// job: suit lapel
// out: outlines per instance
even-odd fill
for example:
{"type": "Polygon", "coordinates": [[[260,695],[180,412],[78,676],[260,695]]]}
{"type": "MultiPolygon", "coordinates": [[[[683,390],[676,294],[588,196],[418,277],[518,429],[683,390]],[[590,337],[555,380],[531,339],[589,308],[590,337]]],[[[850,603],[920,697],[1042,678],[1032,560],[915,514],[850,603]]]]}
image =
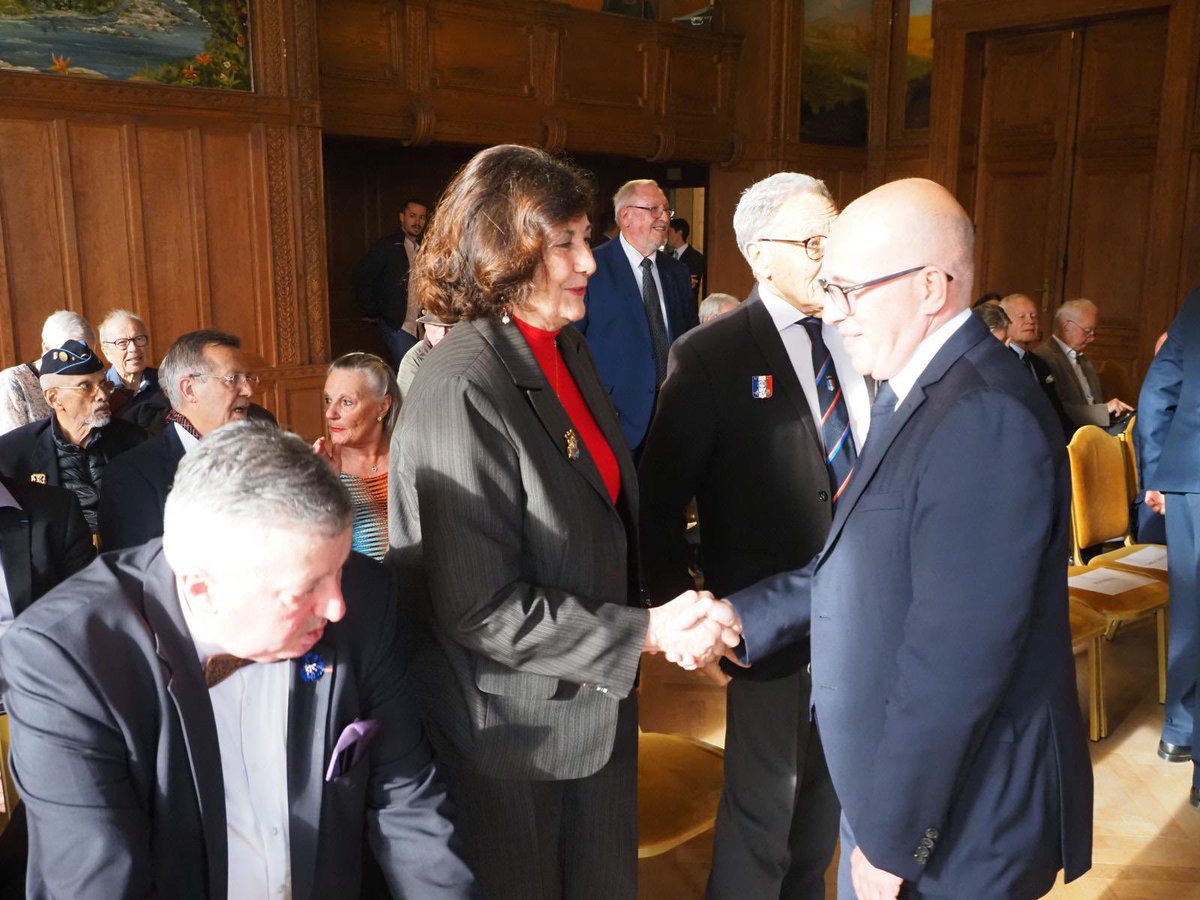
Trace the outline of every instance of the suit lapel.
{"type": "MultiPolygon", "coordinates": [[[[767,361],[776,382],[793,408],[798,419],[803,422],[815,447],[821,448],[823,444],[821,437],[817,434],[810,407],[794,367],[780,336],[779,330],[755,288],[746,302],[747,325],[752,337],[767,361]]],[[[746,383],[745,390],[750,391],[751,385],[746,383]]],[[[797,319],[802,315],[797,311],[797,319]]]]}
{"type": "Polygon", "coordinates": [[[338,671],[335,646],[323,637],[304,658],[293,659],[288,712],[287,775],[290,818],[290,844],[293,897],[308,898],[312,893],[318,849],[327,747],[332,747],[338,736],[328,730],[336,725],[330,717],[330,704],[338,671]],[[313,680],[304,674],[306,658],[312,666],[324,665],[324,674],[313,680]]]}
{"type": "Polygon", "coordinates": [[[524,391],[532,409],[558,453],[569,459],[572,469],[587,481],[607,503],[612,504],[607,489],[590,453],[580,440],[578,444],[578,458],[570,461],[568,451],[568,433],[578,435],[564,408],[547,381],[531,349],[515,323],[504,325],[491,319],[475,319],[472,323],[495,350],[518,388],[524,391]]]}
{"type": "Polygon", "coordinates": [[[877,432],[872,426],[846,493],[838,503],[833,522],[822,554],[822,558],[835,543],[849,515],[862,496],[893,442],[925,400],[927,387],[939,381],[962,356],[983,339],[992,339],[980,319],[973,316],[962,325],[938,351],[883,429],[877,432]]]}
{"type": "Polygon", "coordinates": [[[163,664],[168,692],[172,698],[186,745],[203,826],[209,881],[209,894],[222,897],[228,886],[227,828],[220,751],[214,716],[197,654],[181,612],[173,573],[159,548],[147,567],[144,606],[149,626],[155,635],[156,651],[163,664]]]}
{"type": "Polygon", "coordinates": [[[57,455],[54,443],[53,432],[54,414],[47,421],[46,427],[38,434],[31,456],[31,471],[35,473],[43,473],[46,477],[45,483],[52,485],[60,485],[61,481],[57,455]]]}
{"type": "Polygon", "coordinates": [[[32,539],[30,513],[16,507],[2,507],[0,511],[0,562],[7,587],[13,616],[19,615],[32,601],[32,539]]]}

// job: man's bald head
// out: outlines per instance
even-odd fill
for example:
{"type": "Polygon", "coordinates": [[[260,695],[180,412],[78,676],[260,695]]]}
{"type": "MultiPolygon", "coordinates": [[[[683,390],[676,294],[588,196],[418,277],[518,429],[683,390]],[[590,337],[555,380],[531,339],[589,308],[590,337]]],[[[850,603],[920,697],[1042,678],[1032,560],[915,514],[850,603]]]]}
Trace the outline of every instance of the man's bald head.
{"type": "Polygon", "coordinates": [[[849,286],[895,274],[899,276],[851,294],[852,314],[834,312],[827,306],[826,318],[839,326],[857,369],[879,379],[891,378],[908,362],[920,341],[971,305],[974,270],[974,227],[964,209],[944,187],[926,179],[906,179],[881,186],[850,204],[831,228],[823,266],[823,279],[836,285],[849,286]]]}

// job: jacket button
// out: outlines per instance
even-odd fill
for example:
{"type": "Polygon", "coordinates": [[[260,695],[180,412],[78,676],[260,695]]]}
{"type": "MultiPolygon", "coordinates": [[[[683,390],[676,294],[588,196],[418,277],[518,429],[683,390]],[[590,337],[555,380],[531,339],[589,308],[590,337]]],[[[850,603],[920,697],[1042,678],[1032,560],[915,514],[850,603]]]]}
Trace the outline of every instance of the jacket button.
{"type": "Polygon", "coordinates": [[[925,837],[935,840],[938,838],[938,829],[931,827],[925,831],[925,837]]]}
{"type": "Polygon", "coordinates": [[[827,491],[822,490],[817,492],[817,496],[819,501],[824,502],[828,501],[829,495],[827,491]]]}

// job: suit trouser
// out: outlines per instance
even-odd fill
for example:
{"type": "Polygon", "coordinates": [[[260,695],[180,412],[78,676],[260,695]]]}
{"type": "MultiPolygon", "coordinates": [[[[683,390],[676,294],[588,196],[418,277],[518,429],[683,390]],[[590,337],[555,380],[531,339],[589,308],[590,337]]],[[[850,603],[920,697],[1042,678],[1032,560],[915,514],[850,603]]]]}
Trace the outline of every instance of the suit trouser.
{"type": "Polygon", "coordinates": [[[1167,494],[1166,518],[1170,591],[1170,620],[1168,670],[1163,739],[1174,744],[1193,746],[1193,762],[1200,761],[1200,731],[1197,727],[1197,703],[1200,697],[1197,685],[1200,680],[1200,543],[1200,494],[1167,494]]]}
{"type": "Polygon", "coordinates": [[[465,845],[466,857],[486,898],[500,900],[635,900],[637,892],[637,698],[621,700],[613,751],[608,763],[593,775],[578,779],[550,781],[512,780],[491,777],[443,763],[439,766],[457,810],[457,827],[465,845]]]}
{"type": "Polygon", "coordinates": [[[817,731],[809,716],[811,676],[805,670],[765,682],[738,677],[727,687],[727,720],[724,787],[718,813],[712,868],[706,894],[712,900],[731,898],[819,900],[825,896],[824,877],[837,843],[839,808],[817,731]]]}

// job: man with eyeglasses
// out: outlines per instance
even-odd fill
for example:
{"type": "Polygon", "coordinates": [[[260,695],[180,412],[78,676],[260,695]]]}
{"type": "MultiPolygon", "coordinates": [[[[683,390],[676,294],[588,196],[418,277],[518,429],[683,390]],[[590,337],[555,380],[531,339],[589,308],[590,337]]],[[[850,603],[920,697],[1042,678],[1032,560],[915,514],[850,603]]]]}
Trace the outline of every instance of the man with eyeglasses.
{"type": "Polygon", "coordinates": [[[114,415],[145,428],[152,424],[158,413],[154,401],[161,396],[156,369],[150,366],[149,338],[144,321],[134,313],[125,309],[114,309],[105,316],[98,328],[102,352],[111,364],[106,376],[113,386],[110,402],[114,415]]]}
{"type": "Polygon", "coordinates": [[[1122,429],[1135,409],[1117,397],[1105,400],[1102,386],[1094,365],[1083,351],[1094,341],[1098,319],[1098,309],[1092,301],[1081,298],[1064,302],[1055,313],[1052,336],[1034,351],[1051,369],[1062,405],[1075,427],[1091,424],[1108,429],[1122,429]]]}
{"type": "MultiPolygon", "coordinates": [[[[703,586],[722,596],[748,587],[766,577],[802,566],[823,546],[840,490],[849,479],[866,433],[871,403],[866,380],[854,369],[834,328],[822,323],[823,294],[817,286],[825,236],[838,211],[824,183],[807,175],[784,171],[757,182],[743,193],[732,220],[736,238],[757,282],[745,304],[677,340],[639,469],[641,560],[651,599],[662,602],[692,587],[686,510],[692,497],[697,498],[703,586]]],[[[706,670],[713,680],[728,685],[724,779],[707,893],[714,900],[738,896],[814,900],[824,897],[824,878],[837,842],[839,809],[817,730],[808,716],[811,690],[808,640],[801,638],[746,670],[727,663],[706,670]]]]}
{"type": "Polygon", "coordinates": [[[970,311],[974,274],[974,228],[966,213],[946,188],[922,178],[885,184],[849,205],[831,227],[820,276],[827,293],[825,320],[837,326],[856,369],[879,382],[867,438],[822,550],[803,568],[776,576],[728,597],[743,622],[742,662],[751,663],[811,632],[813,711],[843,813],[838,897],[1034,898],[1050,891],[1061,868],[1069,882],[1091,867],[1092,777],[1071,652],[1065,566],[1070,544],[1070,472],[1053,409],[1025,370],[970,311]]]}
{"type": "Polygon", "coordinates": [[[667,242],[669,223],[674,213],[660,187],[653,180],[641,179],[624,183],[613,198],[620,235],[595,250],[596,273],[589,279],[585,301],[588,312],[575,326],[585,334],[636,460],[649,425],[659,388],[665,376],[670,343],[698,323],[698,306],[687,267],[663,249],[667,242]]]}
{"type": "Polygon", "coordinates": [[[90,347],[80,341],[68,340],[59,347],[49,349],[41,358],[39,382],[46,401],[53,411],[51,417],[22,426],[0,437],[0,475],[21,480],[65,487],[74,493],[92,533],[97,533],[99,496],[103,478],[111,460],[146,440],[146,432],[134,424],[113,418],[109,401],[111,386],[104,373],[104,365],[90,347]]]}
{"type": "Polygon", "coordinates": [[[258,383],[258,377],[249,373],[239,337],[217,330],[199,330],[182,335],[167,352],[159,371],[160,383],[171,406],[164,429],[109,470],[100,499],[100,528],[106,551],[138,545],[163,534],[163,508],[177,468],[186,453],[195,448],[203,436],[225,424],[248,418],[251,393],[258,383]]]}

